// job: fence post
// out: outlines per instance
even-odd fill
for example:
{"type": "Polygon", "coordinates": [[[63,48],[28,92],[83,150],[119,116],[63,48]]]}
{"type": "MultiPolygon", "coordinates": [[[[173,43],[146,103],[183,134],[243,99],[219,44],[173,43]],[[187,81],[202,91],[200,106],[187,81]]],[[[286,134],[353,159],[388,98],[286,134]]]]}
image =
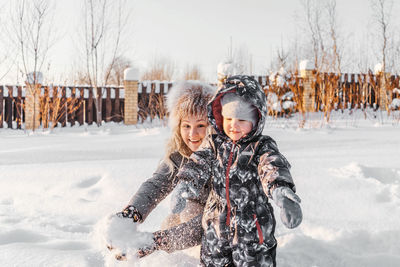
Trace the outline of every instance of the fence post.
{"type": "Polygon", "coordinates": [[[41,72],[34,73],[29,73],[27,79],[26,83],[25,118],[25,130],[33,130],[37,129],[40,125],[40,93],[41,85],[43,77],[41,72]]]}
{"type": "Polygon", "coordinates": [[[304,89],[302,99],[303,106],[303,110],[307,112],[314,111],[315,87],[314,89],[313,86],[313,73],[315,69],[314,65],[311,61],[307,60],[304,60],[300,62],[299,66],[301,78],[303,79],[303,85],[304,89]]]}
{"type": "Polygon", "coordinates": [[[137,124],[138,118],[138,87],[139,73],[138,69],[134,68],[127,68],[124,72],[124,87],[125,91],[124,110],[124,124],[128,125],[137,124]]]}

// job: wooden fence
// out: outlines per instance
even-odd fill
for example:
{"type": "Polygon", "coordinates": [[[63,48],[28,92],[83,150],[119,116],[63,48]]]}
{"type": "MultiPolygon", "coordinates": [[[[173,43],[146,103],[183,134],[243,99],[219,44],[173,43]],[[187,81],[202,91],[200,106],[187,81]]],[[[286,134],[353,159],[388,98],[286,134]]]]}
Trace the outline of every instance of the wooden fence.
{"type": "Polygon", "coordinates": [[[315,88],[316,92],[316,110],[320,110],[320,106],[324,103],[324,99],[326,99],[326,90],[331,87],[334,89],[333,96],[333,100],[337,107],[349,109],[371,107],[384,109],[387,107],[379,107],[380,103],[379,98],[381,97],[379,93],[380,90],[385,90],[389,91],[390,96],[387,100],[393,99],[398,97],[396,93],[392,91],[395,88],[399,88],[399,75],[393,75],[388,77],[386,86],[384,86],[384,82],[381,75],[367,74],[343,74],[339,76],[332,73],[323,73],[316,76],[315,88]]]}
{"type": "MultiPolygon", "coordinates": [[[[333,106],[337,109],[345,109],[364,108],[369,107],[385,109],[385,107],[380,107],[379,94],[380,90],[387,90],[390,96],[388,100],[399,98],[400,96],[398,92],[395,88],[400,88],[399,81],[399,75],[392,75],[387,77],[387,84],[383,87],[383,82],[382,75],[375,75],[371,73],[367,74],[358,74],[344,73],[340,75],[333,73],[314,73],[309,77],[312,81],[313,111],[323,110],[328,104],[333,106]]],[[[284,78],[284,83],[277,84],[268,77],[258,77],[258,81],[262,85],[267,93],[271,91],[280,98],[290,91],[294,93],[294,98],[300,104],[304,90],[303,85],[304,81],[303,77],[291,74],[284,78]]]]}
{"type": "MultiPolygon", "coordinates": [[[[95,93],[93,88],[88,86],[51,86],[41,86],[40,100],[41,110],[40,119],[42,127],[47,128],[52,124],[62,126],[86,123],[90,125],[96,122],[97,118],[95,93]]],[[[343,74],[339,76],[332,73],[313,73],[313,83],[314,111],[320,110],[327,102],[327,91],[330,87],[334,94],[329,101],[333,101],[336,108],[357,108],[369,106],[379,108],[378,91],[382,86],[380,77],[372,74],[343,74]]],[[[138,86],[138,111],[139,121],[167,116],[164,103],[164,96],[172,86],[173,82],[141,81],[138,86]]],[[[21,129],[25,119],[24,107],[26,86],[2,85],[0,89],[0,129],[5,125],[9,128],[21,129]]],[[[102,93],[102,120],[108,122],[121,122],[124,118],[124,88],[119,86],[109,86],[99,89],[102,93]]],[[[255,76],[266,92],[273,91],[280,97],[289,91],[293,91],[300,103],[303,90],[303,79],[296,75],[287,75],[283,84],[276,85],[268,76],[255,76]]],[[[389,76],[387,88],[392,91],[392,99],[400,97],[399,93],[393,88],[400,88],[399,81],[399,76],[389,76]]]]}
{"type": "MultiPolygon", "coordinates": [[[[97,116],[96,93],[93,87],[85,86],[42,86],[40,93],[40,120],[42,127],[48,128],[51,124],[65,126],[68,124],[73,125],[78,122],[81,126],[84,122],[90,125],[97,121],[97,116]]],[[[25,114],[24,109],[26,92],[27,88],[23,86],[4,85],[0,87],[0,128],[2,128],[5,121],[8,128],[12,128],[21,129],[25,119],[25,114]]],[[[154,82],[144,81],[139,83],[138,91],[139,111],[139,115],[144,121],[149,115],[152,120],[156,115],[152,108],[152,104],[157,100],[164,106],[164,96],[173,85],[171,82],[154,82]]],[[[119,122],[123,121],[124,115],[124,88],[116,86],[109,86],[98,89],[102,91],[102,120],[106,122],[114,121],[119,122]]]]}

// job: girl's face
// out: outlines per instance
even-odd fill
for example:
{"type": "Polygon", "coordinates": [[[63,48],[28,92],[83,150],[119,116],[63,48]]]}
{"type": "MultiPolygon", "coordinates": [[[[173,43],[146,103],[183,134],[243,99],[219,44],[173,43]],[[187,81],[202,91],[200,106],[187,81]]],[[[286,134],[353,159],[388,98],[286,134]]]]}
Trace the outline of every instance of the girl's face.
{"type": "Polygon", "coordinates": [[[182,118],[180,125],[180,133],[182,138],[184,142],[191,150],[193,152],[197,150],[201,144],[206,135],[206,132],[208,124],[205,118],[201,117],[193,116],[190,116],[182,118]]]}
{"type": "Polygon", "coordinates": [[[236,141],[237,141],[246,135],[251,132],[253,125],[252,127],[252,122],[235,118],[224,117],[223,120],[223,129],[225,133],[231,140],[236,141]]]}

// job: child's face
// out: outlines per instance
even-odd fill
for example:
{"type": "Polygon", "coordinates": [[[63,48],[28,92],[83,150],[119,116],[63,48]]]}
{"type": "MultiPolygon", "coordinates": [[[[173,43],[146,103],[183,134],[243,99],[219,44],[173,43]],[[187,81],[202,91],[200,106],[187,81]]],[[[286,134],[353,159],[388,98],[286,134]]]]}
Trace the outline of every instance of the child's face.
{"type": "Polygon", "coordinates": [[[243,120],[235,118],[224,117],[223,120],[223,129],[225,133],[228,137],[234,141],[237,141],[246,135],[251,132],[253,126],[251,122],[246,120],[243,120]]]}
{"type": "Polygon", "coordinates": [[[206,135],[206,132],[208,124],[206,120],[206,118],[193,116],[190,116],[182,118],[180,125],[180,133],[182,138],[184,142],[191,150],[193,152],[197,150],[201,144],[206,135]]]}

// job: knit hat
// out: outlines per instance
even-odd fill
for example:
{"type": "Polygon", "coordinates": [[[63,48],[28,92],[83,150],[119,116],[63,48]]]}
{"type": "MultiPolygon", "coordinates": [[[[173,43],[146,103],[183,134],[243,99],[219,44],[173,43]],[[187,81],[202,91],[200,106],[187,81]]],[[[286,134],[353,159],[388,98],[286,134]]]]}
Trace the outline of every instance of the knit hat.
{"type": "Polygon", "coordinates": [[[255,127],[258,120],[258,113],[256,107],[241,97],[233,93],[228,93],[223,96],[221,100],[222,112],[222,116],[226,117],[235,118],[252,122],[253,127],[255,127]]]}

